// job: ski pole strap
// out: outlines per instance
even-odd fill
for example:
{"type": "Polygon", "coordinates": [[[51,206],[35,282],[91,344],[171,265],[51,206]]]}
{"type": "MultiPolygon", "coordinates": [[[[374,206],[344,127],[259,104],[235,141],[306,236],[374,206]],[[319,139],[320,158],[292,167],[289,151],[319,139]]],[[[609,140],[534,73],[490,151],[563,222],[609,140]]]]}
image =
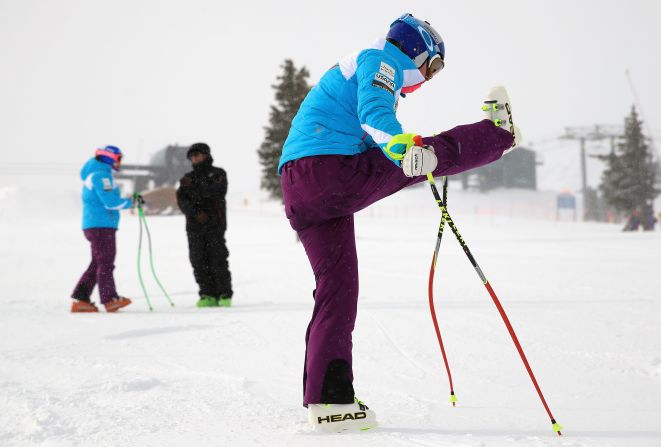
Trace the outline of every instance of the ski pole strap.
{"type": "Polygon", "coordinates": [[[422,140],[420,136],[416,134],[399,134],[392,137],[383,150],[388,156],[394,160],[401,161],[404,157],[406,151],[415,145],[422,145],[422,140]]]}

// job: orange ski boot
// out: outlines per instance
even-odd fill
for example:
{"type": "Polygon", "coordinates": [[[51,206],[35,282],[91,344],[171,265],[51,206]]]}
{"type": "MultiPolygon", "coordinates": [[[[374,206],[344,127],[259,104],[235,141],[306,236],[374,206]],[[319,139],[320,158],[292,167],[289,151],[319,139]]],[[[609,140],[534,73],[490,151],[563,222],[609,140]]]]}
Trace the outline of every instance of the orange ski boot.
{"type": "Polygon", "coordinates": [[[84,301],[73,299],[71,307],[71,313],[84,313],[97,312],[99,311],[95,304],[91,302],[84,301]]]}
{"type": "Polygon", "coordinates": [[[104,304],[106,312],[115,312],[120,309],[127,306],[133,302],[129,299],[124,297],[117,297],[108,302],[104,304]]]}

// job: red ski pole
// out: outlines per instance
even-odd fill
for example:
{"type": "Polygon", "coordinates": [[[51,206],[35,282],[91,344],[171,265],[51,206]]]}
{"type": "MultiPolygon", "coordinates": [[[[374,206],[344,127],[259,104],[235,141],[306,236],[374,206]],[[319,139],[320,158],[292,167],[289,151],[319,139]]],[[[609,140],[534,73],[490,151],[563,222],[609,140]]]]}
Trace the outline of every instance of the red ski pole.
{"type": "MultiPolygon", "coordinates": [[[[450,401],[454,407],[457,401],[454,390],[451,372],[448,361],[438,323],[435,310],[433,292],[433,281],[437,262],[438,254],[442,238],[445,225],[445,217],[443,214],[441,220],[439,227],[436,244],[430,268],[428,287],[428,292],[430,312],[445,366],[448,378],[450,390],[450,401]]],[[[443,201],[446,202],[447,192],[447,184],[446,177],[443,177],[444,184],[443,193],[443,201]]]]}
{"type": "MultiPolygon", "coordinates": [[[[499,300],[489,282],[476,261],[458,230],[447,210],[446,205],[440,196],[436,187],[433,176],[430,172],[427,176],[433,193],[437,203],[442,213],[442,218],[449,226],[456,237],[460,245],[489,293],[505,324],[535,388],[540,399],[551,421],[553,430],[560,436],[562,428],[558,422],[554,418],[541,390],[514,330],[499,300]]],[[[447,185],[447,179],[444,177],[444,192],[447,185]]],[[[440,333],[436,332],[439,337],[440,342],[440,333]]]]}

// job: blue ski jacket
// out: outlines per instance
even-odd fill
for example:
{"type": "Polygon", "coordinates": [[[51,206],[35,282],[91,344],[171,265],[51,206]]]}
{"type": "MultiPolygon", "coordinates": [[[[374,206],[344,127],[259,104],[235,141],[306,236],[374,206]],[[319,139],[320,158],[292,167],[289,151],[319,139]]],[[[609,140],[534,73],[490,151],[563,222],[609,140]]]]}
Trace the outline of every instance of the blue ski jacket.
{"type": "MultiPolygon", "coordinates": [[[[392,137],[402,133],[402,127],[396,117],[396,104],[402,88],[416,85],[426,81],[411,59],[395,46],[384,39],[379,39],[373,46],[346,57],[324,74],[317,85],[308,93],[293,121],[283,149],[278,168],[280,174],[283,165],[292,160],[315,155],[354,155],[379,146],[383,150],[392,137]]],[[[392,151],[403,153],[405,148],[401,147],[392,151]]]]}
{"type": "Polygon", "coordinates": [[[81,169],[80,176],[83,181],[82,195],[83,207],[83,215],[82,226],[83,230],[91,228],[117,228],[119,221],[119,210],[131,208],[132,204],[131,199],[121,197],[119,189],[113,179],[111,166],[92,158],[81,169]]]}

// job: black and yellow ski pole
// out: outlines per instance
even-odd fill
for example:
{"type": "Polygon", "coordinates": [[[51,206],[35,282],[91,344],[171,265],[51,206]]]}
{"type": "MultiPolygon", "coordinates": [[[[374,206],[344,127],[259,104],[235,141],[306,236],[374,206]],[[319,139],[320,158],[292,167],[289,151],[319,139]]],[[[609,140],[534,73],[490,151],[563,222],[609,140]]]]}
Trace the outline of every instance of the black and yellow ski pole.
{"type": "MultiPolygon", "coordinates": [[[[447,178],[444,177],[444,198],[441,197],[436,186],[433,175],[430,172],[427,176],[432,192],[441,211],[442,215],[442,224],[447,223],[451,229],[463,250],[477,273],[492,299],[511,337],[541,401],[551,421],[553,430],[559,435],[563,435],[561,432],[562,428],[554,418],[541,390],[514,330],[510,322],[500,301],[496,295],[490,283],[477,263],[463,238],[460,234],[447,210],[446,200],[447,190],[447,178]]],[[[440,242],[440,236],[442,236],[442,229],[441,227],[437,241],[437,249],[434,256],[436,256],[440,242]]],[[[440,334],[436,325],[437,333],[440,343],[440,334]]],[[[449,370],[444,352],[444,356],[449,375],[449,370]]]]}

